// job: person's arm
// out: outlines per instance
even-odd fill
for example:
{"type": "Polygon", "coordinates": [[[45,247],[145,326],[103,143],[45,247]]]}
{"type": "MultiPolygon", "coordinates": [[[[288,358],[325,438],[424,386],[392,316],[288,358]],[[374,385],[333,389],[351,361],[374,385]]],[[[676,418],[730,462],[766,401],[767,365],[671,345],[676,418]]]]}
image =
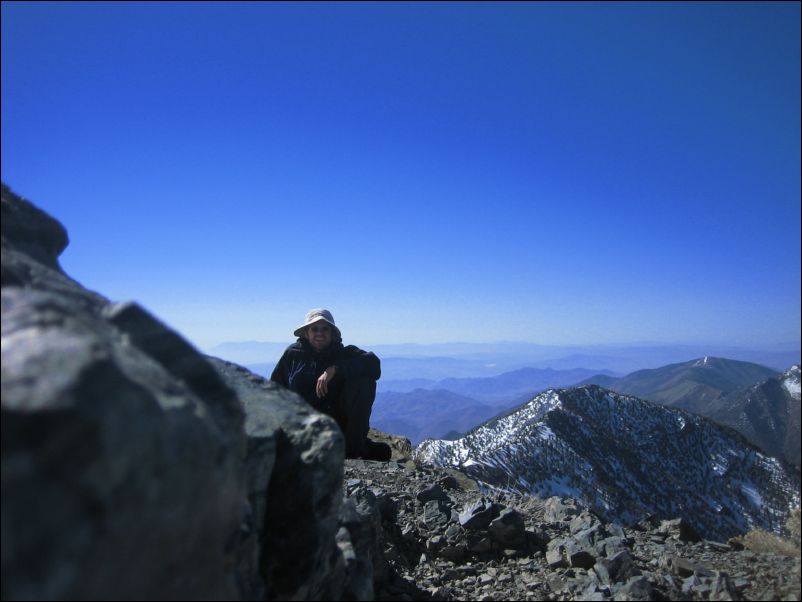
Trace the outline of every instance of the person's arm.
{"type": "Polygon", "coordinates": [[[316,394],[318,398],[324,398],[328,393],[328,384],[336,373],[336,365],[332,365],[325,369],[323,373],[318,378],[316,384],[316,394]]]}
{"type": "Polygon", "coordinates": [[[369,377],[377,381],[381,375],[380,359],[371,352],[364,351],[353,345],[349,345],[343,349],[342,355],[334,365],[337,374],[347,379],[357,377],[369,377]]]}

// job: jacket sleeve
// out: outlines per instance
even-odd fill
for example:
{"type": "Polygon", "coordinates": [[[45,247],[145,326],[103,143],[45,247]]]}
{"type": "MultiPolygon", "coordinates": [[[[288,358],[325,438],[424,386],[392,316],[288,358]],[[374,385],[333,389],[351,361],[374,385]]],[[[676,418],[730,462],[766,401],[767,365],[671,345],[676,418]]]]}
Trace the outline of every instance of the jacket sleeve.
{"type": "Polygon", "coordinates": [[[276,365],[271,375],[270,380],[279,384],[289,389],[289,383],[286,365],[287,365],[287,353],[286,350],[276,365]]]}
{"type": "Polygon", "coordinates": [[[340,358],[335,364],[337,371],[342,377],[346,379],[350,378],[369,377],[374,380],[378,380],[381,375],[380,359],[376,355],[371,352],[364,351],[353,345],[350,345],[344,348],[340,358]]]}

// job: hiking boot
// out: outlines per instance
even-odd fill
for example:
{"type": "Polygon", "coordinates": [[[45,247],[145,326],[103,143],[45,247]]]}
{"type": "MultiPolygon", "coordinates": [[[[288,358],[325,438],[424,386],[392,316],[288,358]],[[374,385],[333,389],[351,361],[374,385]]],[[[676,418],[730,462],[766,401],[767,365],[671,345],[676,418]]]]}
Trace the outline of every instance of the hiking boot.
{"type": "Polygon", "coordinates": [[[392,455],[392,451],[390,446],[387,443],[374,441],[368,438],[365,443],[365,451],[363,458],[367,460],[380,461],[386,462],[390,460],[392,455]]]}

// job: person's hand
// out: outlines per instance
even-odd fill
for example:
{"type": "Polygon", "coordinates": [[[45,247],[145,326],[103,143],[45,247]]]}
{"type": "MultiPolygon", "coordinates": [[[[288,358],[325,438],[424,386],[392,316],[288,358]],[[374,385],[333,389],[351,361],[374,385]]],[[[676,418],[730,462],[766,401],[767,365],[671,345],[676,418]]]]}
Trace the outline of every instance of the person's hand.
{"type": "Polygon", "coordinates": [[[324,371],[318,379],[316,385],[316,394],[318,398],[322,398],[326,396],[328,392],[328,384],[334,376],[336,370],[334,366],[331,366],[324,371]]]}

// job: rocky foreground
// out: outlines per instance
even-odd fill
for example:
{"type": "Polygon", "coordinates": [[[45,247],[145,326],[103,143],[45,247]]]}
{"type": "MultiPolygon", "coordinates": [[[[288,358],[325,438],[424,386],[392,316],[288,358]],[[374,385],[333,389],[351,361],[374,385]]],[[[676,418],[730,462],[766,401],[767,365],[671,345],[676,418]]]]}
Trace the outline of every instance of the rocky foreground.
{"type": "Polygon", "coordinates": [[[347,459],[344,471],[345,506],[352,504],[368,513],[379,513],[381,527],[376,529],[375,587],[376,599],[389,600],[800,600],[800,558],[744,550],[735,539],[730,544],[703,540],[682,520],[655,522],[645,520],[632,530],[604,523],[568,499],[555,497],[545,500],[523,496],[483,497],[476,483],[458,472],[417,465],[404,458],[404,446],[396,444],[395,460],[386,464],[347,459]]]}

